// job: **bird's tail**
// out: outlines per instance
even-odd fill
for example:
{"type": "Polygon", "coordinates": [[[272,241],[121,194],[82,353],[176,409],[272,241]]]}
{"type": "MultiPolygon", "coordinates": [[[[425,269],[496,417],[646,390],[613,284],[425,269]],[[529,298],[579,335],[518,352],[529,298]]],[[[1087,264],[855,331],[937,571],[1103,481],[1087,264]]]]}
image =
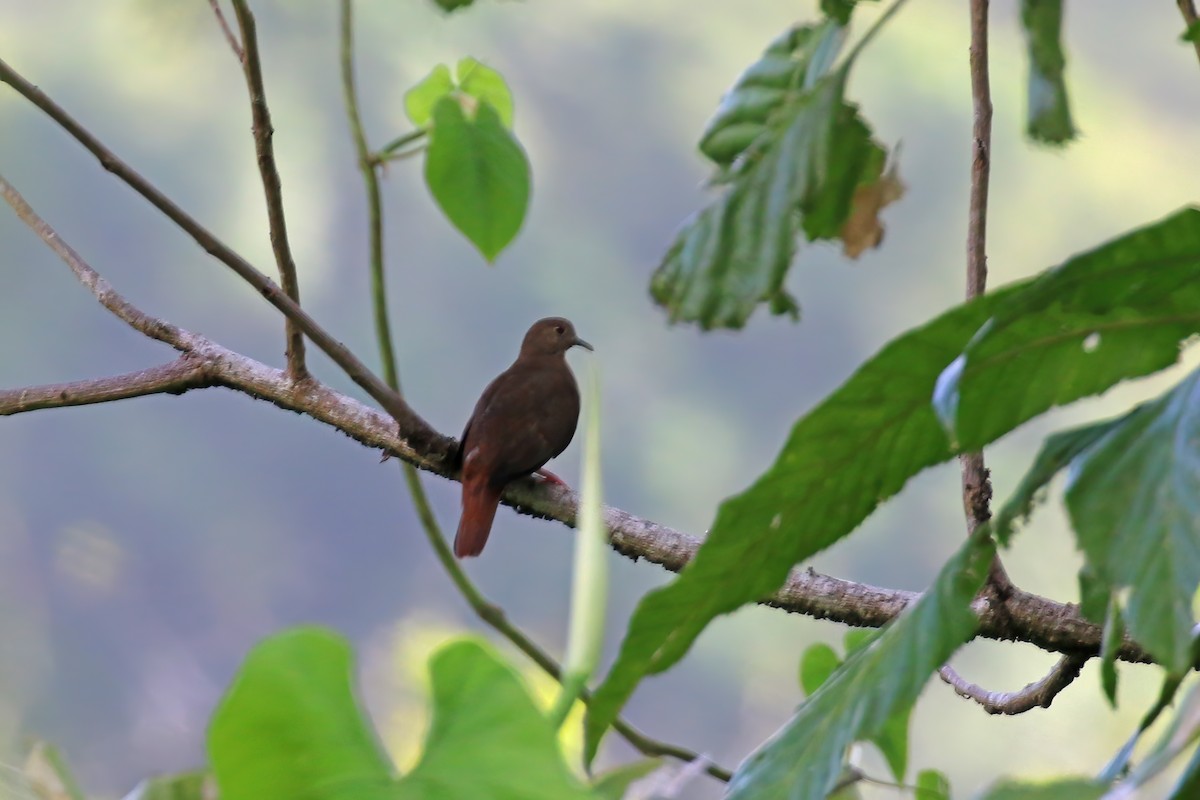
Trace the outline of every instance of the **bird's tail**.
{"type": "Polygon", "coordinates": [[[460,558],[479,555],[486,544],[500,499],[501,490],[492,486],[484,476],[474,480],[464,474],[462,497],[462,514],[454,543],[454,552],[456,557],[460,558]]]}

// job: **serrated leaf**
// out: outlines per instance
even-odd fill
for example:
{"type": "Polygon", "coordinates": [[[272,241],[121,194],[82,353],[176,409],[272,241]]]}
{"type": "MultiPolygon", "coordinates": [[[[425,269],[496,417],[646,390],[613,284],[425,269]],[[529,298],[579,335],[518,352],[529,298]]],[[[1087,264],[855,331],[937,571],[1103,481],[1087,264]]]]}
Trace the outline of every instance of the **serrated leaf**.
{"type": "Polygon", "coordinates": [[[949,779],[942,773],[931,768],[918,773],[915,786],[914,800],[951,800],[949,779]]]}
{"type": "MultiPolygon", "coordinates": [[[[997,512],[993,521],[993,529],[998,541],[1006,547],[1017,524],[1028,518],[1048,483],[1079,454],[1110,431],[1121,420],[1113,419],[1056,433],[1045,440],[1033,464],[1023,477],[1011,496],[997,512]]],[[[1080,585],[1083,599],[1083,614],[1096,623],[1103,622],[1108,593],[1106,586],[1080,585]],[[1091,592],[1092,587],[1100,591],[1099,596],[1091,592]],[[1096,597],[1098,602],[1090,602],[1096,597]]]]}
{"type": "Polygon", "coordinates": [[[530,167],[524,152],[490,104],[480,104],[474,119],[468,119],[459,103],[451,97],[442,97],[433,108],[433,125],[425,162],[425,179],[431,193],[451,223],[471,241],[488,261],[493,261],[518,233],[529,203],[530,167]]]}
{"type": "MultiPolygon", "coordinates": [[[[593,753],[600,737],[645,675],[663,672],[679,660],[711,619],[770,595],[785,580],[790,568],[845,536],[922,469],[949,459],[955,452],[930,402],[944,367],[965,351],[983,354],[966,364],[964,412],[959,413],[971,436],[962,449],[978,449],[1053,406],[1102,391],[1117,381],[1174,363],[1180,343],[1200,320],[1200,273],[1200,231],[1192,231],[1200,212],[1193,208],[1066,263],[1041,278],[1009,286],[948,311],[927,324],[894,339],[795,425],[776,462],[745,492],[722,503],[706,540],[688,566],[670,583],[645,595],[635,611],[616,661],[594,697],[587,717],[587,749],[593,753]],[[1147,340],[1145,353],[1117,327],[1107,331],[1116,353],[1103,353],[1104,344],[1090,354],[1098,374],[1086,376],[1059,344],[1065,328],[1068,347],[1079,347],[1087,337],[1080,316],[1124,303],[1138,307],[1147,340]],[[1178,238],[1195,239],[1194,258],[1178,238]],[[1149,298],[1172,305],[1169,318],[1149,298]],[[1175,272],[1189,273],[1192,283],[1176,279],[1175,272]],[[996,338],[975,335],[986,325],[996,338]]],[[[1087,319],[1089,331],[1107,323],[1104,316],[1087,319]]]]}
{"type": "Polygon", "coordinates": [[[847,253],[856,254],[878,243],[883,231],[875,214],[897,194],[898,181],[883,182],[885,153],[853,106],[842,99],[849,63],[829,73],[844,38],[843,26],[828,20],[818,25],[796,28],[774,41],[727,94],[701,138],[701,150],[720,167],[716,180],[723,194],[683,224],[651,280],[651,294],[675,321],[696,322],[703,328],[741,328],[759,304],[766,304],[772,313],[796,315],[797,305],[782,288],[802,230],[809,240],[844,238],[847,253]]]}
{"type": "Polygon", "coordinates": [[[1063,11],[1062,0],[1022,0],[1021,9],[1022,26],[1027,41],[1029,62],[1029,78],[1027,100],[1027,135],[1035,141],[1062,146],[1078,136],[1072,121],[1064,76],[1065,58],[1061,40],[1063,11]]]}
{"type": "Polygon", "coordinates": [[[433,69],[431,73],[407,91],[404,96],[404,105],[406,114],[411,122],[418,127],[424,127],[432,120],[433,110],[439,100],[450,95],[455,88],[448,66],[439,64],[433,69]]]}
{"type": "Polygon", "coordinates": [[[802,656],[800,666],[800,685],[807,696],[813,694],[838,667],[843,663],[831,646],[823,643],[817,643],[807,647],[802,656]]]}
{"type": "Polygon", "coordinates": [[[910,477],[926,467],[951,458],[954,454],[929,402],[938,373],[1000,305],[1027,284],[1018,284],[954,309],[887,344],[839,388],[796,424],[775,464],[745,492],[722,503],[711,531],[694,558],[674,581],[645,595],[634,612],[617,659],[589,705],[586,726],[587,746],[593,754],[600,737],[644,676],[663,672],[679,660],[711,619],[769,595],[784,581],[791,565],[812,556],[852,530],[879,504],[899,491],[910,477]]]}
{"type": "Polygon", "coordinates": [[[501,74],[471,57],[465,57],[458,62],[456,69],[459,90],[481,102],[489,103],[497,112],[504,126],[511,129],[513,122],[513,98],[510,90],[501,74]]]}
{"type": "Polygon", "coordinates": [[[1170,671],[1181,672],[1190,668],[1193,624],[1192,599],[1200,583],[1200,371],[1195,372],[1163,397],[1135,408],[1115,427],[1073,462],[1065,497],[1069,514],[1081,549],[1098,576],[1111,587],[1130,589],[1124,615],[1131,635],[1170,671]]]}
{"type": "Polygon", "coordinates": [[[1124,379],[1150,374],[1178,362],[1181,342],[1200,331],[1200,208],[1186,208],[1159,222],[1129,233],[1042,274],[1028,289],[998,309],[949,368],[935,395],[935,407],[964,450],[975,450],[1043,411],[1099,392],[1124,379]]]}
{"type": "Polygon", "coordinates": [[[208,731],[208,752],[222,800],[290,800],[301,796],[313,800],[373,800],[390,800],[396,796],[391,765],[379,749],[373,732],[365,721],[351,685],[352,656],[348,643],[330,631],[314,628],[297,628],[268,638],[252,649],[214,714],[208,731]]]}
{"type": "Polygon", "coordinates": [[[791,720],[738,768],[729,785],[727,800],[771,800],[802,797],[823,797],[836,782],[847,749],[854,741],[872,738],[897,714],[913,705],[930,676],[954,651],[973,636],[979,622],[969,605],[982,585],[995,550],[990,537],[976,536],[966,542],[944,567],[923,597],[893,622],[873,644],[850,655],[840,669],[802,705],[791,720]]]}
{"type": "Polygon", "coordinates": [[[978,800],[1099,800],[1107,790],[1105,786],[1084,778],[1065,778],[1042,783],[1035,783],[1007,780],[993,786],[981,796],[978,800]]]}
{"type": "Polygon", "coordinates": [[[431,659],[430,666],[434,711],[421,762],[400,782],[400,797],[439,800],[443,798],[493,798],[497,800],[580,800],[593,796],[569,771],[559,751],[554,727],[532,701],[518,676],[490,648],[473,640],[458,640],[442,648],[431,659]]]}

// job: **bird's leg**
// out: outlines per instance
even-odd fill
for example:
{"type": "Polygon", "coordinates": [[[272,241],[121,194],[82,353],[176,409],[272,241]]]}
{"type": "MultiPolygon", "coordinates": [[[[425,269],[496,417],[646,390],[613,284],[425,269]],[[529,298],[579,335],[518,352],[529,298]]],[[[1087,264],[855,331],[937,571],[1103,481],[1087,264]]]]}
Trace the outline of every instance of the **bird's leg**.
{"type": "Polygon", "coordinates": [[[543,467],[532,473],[532,477],[537,480],[547,483],[562,486],[565,488],[569,488],[568,484],[556,475],[543,467]]]}

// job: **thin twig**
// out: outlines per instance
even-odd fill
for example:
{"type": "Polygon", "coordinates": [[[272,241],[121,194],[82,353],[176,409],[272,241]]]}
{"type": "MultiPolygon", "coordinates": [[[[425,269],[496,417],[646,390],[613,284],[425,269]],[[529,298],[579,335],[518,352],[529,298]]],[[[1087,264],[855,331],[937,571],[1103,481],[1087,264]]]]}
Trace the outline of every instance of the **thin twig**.
{"type": "MultiPolygon", "coordinates": [[[[399,374],[392,345],[390,319],[385,287],[381,192],[373,158],[364,132],[354,76],[353,55],[353,21],[352,0],[340,0],[340,65],[345,108],[365,189],[368,209],[369,258],[373,313],[383,375],[393,390],[400,394],[399,374]]],[[[487,624],[507,639],[555,680],[562,680],[561,666],[531,638],[507,619],[502,609],[489,601],[470,580],[453,554],[430,505],[418,471],[411,463],[402,460],[401,467],[424,533],[440,564],[473,611],[487,624]]],[[[668,755],[691,763],[700,757],[692,751],[650,738],[620,718],[613,726],[629,743],[645,755],[655,756],[668,755]]],[[[733,775],[730,771],[706,760],[706,772],[727,783],[733,775]]],[[[591,700],[586,690],[581,696],[585,703],[591,700]]]]}
{"type": "Polygon", "coordinates": [[[248,282],[271,304],[290,319],[358,385],[396,420],[414,449],[433,454],[440,460],[445,460],[454,444],[453,440],[438,433],[368,368],[347,348],[335,339],[272,281],[229,247],[118,157],[64,110],[0,59],[0,81],[8,84],[47,115],[96,157],[104,168],[118,177],[193,238],[203,249],[248,282]]]}
{"type": "Polygon", "coordinates": [[[245,60],[245,53],[241,45],[238,41],[220,7],[219,0],[208,0],[218,23],[232,51],[239,62],[244,64],[245,60]]]}
{"type": "Polygon", "coordinates": [[[1076,679],[1089,656],[1068,655],[1062,657],[1052,668],[1045,677],[1015,692],[990,692],[964,679],[949,665],[942,666],[937,674],[961,696],[976,701],[990,714],[1017,715],[1038,707],[1048,708],[1056,696],[1076,679]]]}
{"type": "MultiPolygon", "coordinates": [[[[269,235],[283,290],[296,305],[300,304],[299,286],[296,267],[288,239],[280,178],[272,143],[274,131],[266,98],[254,18],[245,0],[231,0],[244,45],[243,69],[250,98],[253,136],[257,162],[265,194],[269,225],[269,235]]],[[[286,354],[289,374],[297,381],[307,379],[303,335],[293,320],[285,316],[286,354]]]]}
{"type": "MultiPolygon", "coordinates": [[[[970,0],[970,71],[973,108],[972,156],[967,239],[966,280],[966,296],[968,300],[985,293],[987,277],[986,232],[990,161],[992,110],[988,69],[988,0],[970,0]]],[[[991,517],[992,486],[982,451],[960,455],[962,474],[962,492],[968,535],[991,517]]],[[[1002,603],[1014,588],[997,554],[990,567],[988,585],[1002,603]]]]}
{"type": "MultiPolygon", "coordinates": [[[[1189,30],[1200,22],[1195,5],[1193,0],[1177,0],[1177,5],[1188,29],[1189,30]]],[[[1194,37],[1192,43],[1199,60],[1200,58],[1200,37],[1194,37]]]]}

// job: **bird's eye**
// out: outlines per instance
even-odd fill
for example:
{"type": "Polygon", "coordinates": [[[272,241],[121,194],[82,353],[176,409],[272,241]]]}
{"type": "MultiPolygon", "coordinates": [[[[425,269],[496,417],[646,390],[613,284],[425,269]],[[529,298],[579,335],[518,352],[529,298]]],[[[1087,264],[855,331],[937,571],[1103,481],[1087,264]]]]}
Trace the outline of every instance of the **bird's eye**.
{"type": "Polygon", "coordinates": [[[561,325],[556,325],[555,328],[556,333],[560,335],[564,333],[564,327],[561,325]]]}

